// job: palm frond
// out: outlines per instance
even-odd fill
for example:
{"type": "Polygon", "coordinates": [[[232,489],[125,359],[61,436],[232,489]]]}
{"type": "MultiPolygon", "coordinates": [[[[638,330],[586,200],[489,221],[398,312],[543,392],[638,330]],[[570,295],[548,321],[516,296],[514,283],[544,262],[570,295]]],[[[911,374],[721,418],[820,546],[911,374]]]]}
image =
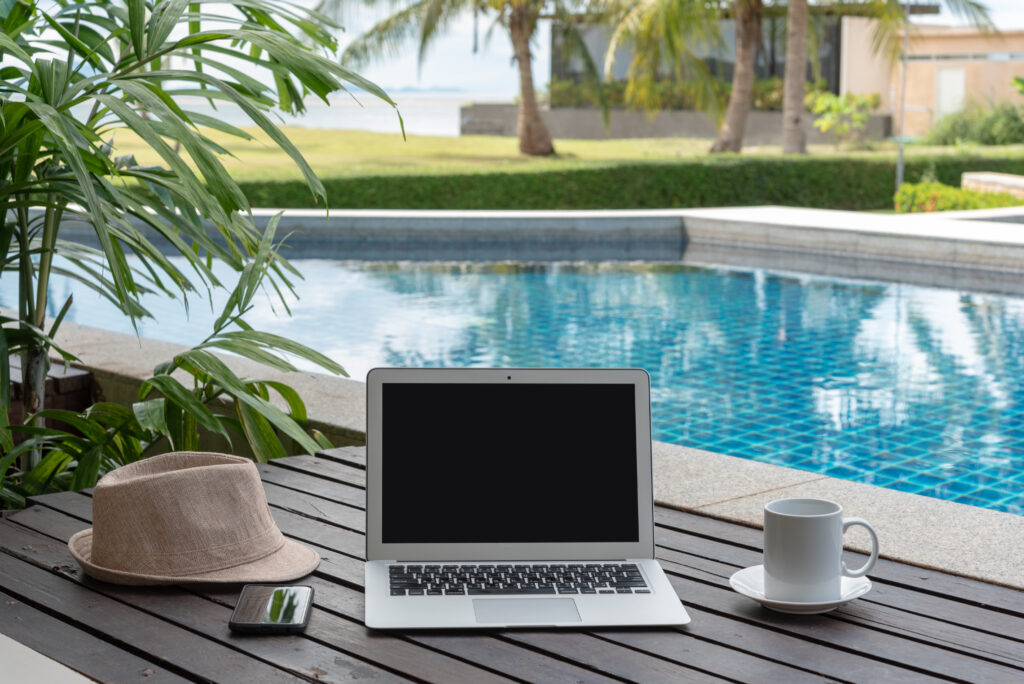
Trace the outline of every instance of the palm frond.
{"type": "Polygon", "coordinates": [[[627,100],[630,104],[654,111],[661,108],[661,99],[655,86],[665,75],[672,75],[679,79],[693,79],[698,85],[698,105],[718,121],[724,110],[723,95],[716,80],[700,54],[722,44],[718,21],[719,13],[717,5],[700,0],[641,0],[635,3],[620,0],[607,11],[616,19],[605,58],[605,78],[611,75],[617,51],[623,46],[632,47],[633,56],[628,69],[627,100]]]}
{"type": "Polygon", "coordinates": [[[430,46],[458,17],[462,11],[471,8],[474,0],[420,0],[408,4],[379,22],[347,46],[341,56],[341,63],[356,68],[364,66],[376,57],[394,57],[400,55],[415,39],[419,63],[422,63],[430,46]]]}

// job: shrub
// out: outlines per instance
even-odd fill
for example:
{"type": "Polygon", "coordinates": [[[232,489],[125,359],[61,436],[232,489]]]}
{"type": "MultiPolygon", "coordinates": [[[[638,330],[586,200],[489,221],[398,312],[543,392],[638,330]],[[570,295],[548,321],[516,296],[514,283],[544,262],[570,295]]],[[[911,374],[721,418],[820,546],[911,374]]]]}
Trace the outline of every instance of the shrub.
{"type": "MultiPolygon", "coordinates": [[[[592,84],[586,82],[578,83],[553,76],[549,84],[548,100],[551,107],[598,107],[597,94],[592,84]]],[[[698,110],[697,103],[700,89],[695,81],[662,80],[655,84],[654,89],[658,101],[662,103],[662,109],[673,110],[698,110]]],[[[777,77],[756,80],[753,87],[753,109],[777,111],[782,110],[783,80],[777,77]]],[[[626,107],[626,81],[614,81],[601,84],[610,107],[626,107]]],[[[826,91],[828,85],[823,81],[806,84],[809,94],[826,91]]],[[[727,99],[732,83],[719,81],[719,88],[727,99]]]]}
{"type": "Polygon", "coordinates": [[[877,108],[880,103],[880,97],[878,93],[860,95],[848,93],[841,96],[828,92],[811,92],[804,98],[811,112],[818,115],[813,124],[819,130],[823,132],[832,131],[836,146],[858,137],[866,127],[870,111],[877,108]]]}
{"type": "MultiPolygon", "coordinates": [[[[765,111],[779,111],[783,110],[784,81],[776,76],[765,79],[759,79],[754,82],[752,99],[753,103],[753,109],[765,111]]],[[[806,94],[805,99],[805,109],[811,112],[813,98],[820,94],[829,92],[827,83],[824,79],[805,83],[806,94]]]]}
{"type": "Polygon", "coordinates": [[[985,107],[976,103],[970,105],[963,110],[943,117],[935,124],[926,139],[929,143],[939,145],[953,145],[967,142],[986,145],[1002,145],[1024,143],[1024,117],[1019,107],[1011,102],[1003,102],[990,107],[985,107]]]}
{"type": "Polygon", "coordinates": [[[932,180],[931,182],[905,183],[895,195],[894,204],[896,211],[901,213],[945,211],[992,208],[1024,205],[1024,199],[1007,193],[992,193],[949,186],[932,180]]]}
{"type": "MultiPolygon", "coordinates": [[[[713,155],[705,158],[667,162],[609,164],[605,166],[541,171],[339,177],[322,179],[332,208],[487,209],[615,209],[732,206],[768,204],[858,210],[892,208],[895,161],[890,159],[847,157],[746,157],[713,155]]],[[[930,157],[912,157],[907,161],[906,178],[916,182],[927,172],[946,184],[957,184],[963,171],[988,171],[1024,174],[1024,155],[1007,157],[941,155],[930,157]]],[[[299,181],[267,181],[241,183],[253,207],[304,208],[313,206],[309,189],[299,181]]]]}
{"type": "Polygon", "coordinates": [[[782,79],[776,76],[765,79],[756,79],[753,85],[752,100],[753,109],[767,111],[781,111],[782,107],[784,88],[782,79]]]}

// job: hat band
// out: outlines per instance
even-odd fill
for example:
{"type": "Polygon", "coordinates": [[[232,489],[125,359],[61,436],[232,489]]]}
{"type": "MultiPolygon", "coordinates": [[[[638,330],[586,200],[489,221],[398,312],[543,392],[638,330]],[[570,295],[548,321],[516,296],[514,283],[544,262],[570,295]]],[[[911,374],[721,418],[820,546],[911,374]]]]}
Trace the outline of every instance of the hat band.
{"type": "Polygon", "coordinates": [[[110,552],[96,546],[95,535],[92,556],[93,562],[109,569],[138,574],[152,574],[168,576],[186,576],[211,572],[249,563],[262,559],[278,551],[285,543],[285,538],[275,526],[258,535],[222,545],[191,550],[167,552],[110,552]]]}

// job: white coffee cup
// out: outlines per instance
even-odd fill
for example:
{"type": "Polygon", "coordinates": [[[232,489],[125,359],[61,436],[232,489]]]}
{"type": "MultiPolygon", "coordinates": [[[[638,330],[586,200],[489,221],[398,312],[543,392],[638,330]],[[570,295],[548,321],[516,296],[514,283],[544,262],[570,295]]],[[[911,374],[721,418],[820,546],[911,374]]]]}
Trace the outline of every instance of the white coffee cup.
{"type": "Polygon", "coordinates": [[[764,506],[764,582],[766,598],[778,601],[799,602],[823,602],[837,600],[841,597],[841,577],[862,577],[872,569],[878,559],[878,541],[876,532],[868,522],[860,518],[842,518],[842,505],[832,501],[809,498],[789,498],[772,501],[764,506]],[[850,570],[842,559],[843,535],[846,529],[858,524],[867,529],[872,541],[871,555],[860,569],[850,570]]]}

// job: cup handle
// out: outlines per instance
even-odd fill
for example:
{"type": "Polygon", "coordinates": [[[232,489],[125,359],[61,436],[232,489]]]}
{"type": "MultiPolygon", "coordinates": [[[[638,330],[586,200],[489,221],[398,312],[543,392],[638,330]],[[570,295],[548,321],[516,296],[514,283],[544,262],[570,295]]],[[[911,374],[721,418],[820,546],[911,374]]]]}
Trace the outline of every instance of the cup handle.
{"type": "Polygon", "coordinates": [[[865,576],[874,566],[878,558],[879,548],[878,538],[876,532],[870,524],[866,520],[859,518],[845,518],[842,522],[842,530],[844,534],[849,527],[856,525],[863,526],[868,532],[871,538],[872,546],[869,559],[863,566],[855,570],[850,570],[844,561],[842,564],[842,575],[855,578],[865,576]]]}

